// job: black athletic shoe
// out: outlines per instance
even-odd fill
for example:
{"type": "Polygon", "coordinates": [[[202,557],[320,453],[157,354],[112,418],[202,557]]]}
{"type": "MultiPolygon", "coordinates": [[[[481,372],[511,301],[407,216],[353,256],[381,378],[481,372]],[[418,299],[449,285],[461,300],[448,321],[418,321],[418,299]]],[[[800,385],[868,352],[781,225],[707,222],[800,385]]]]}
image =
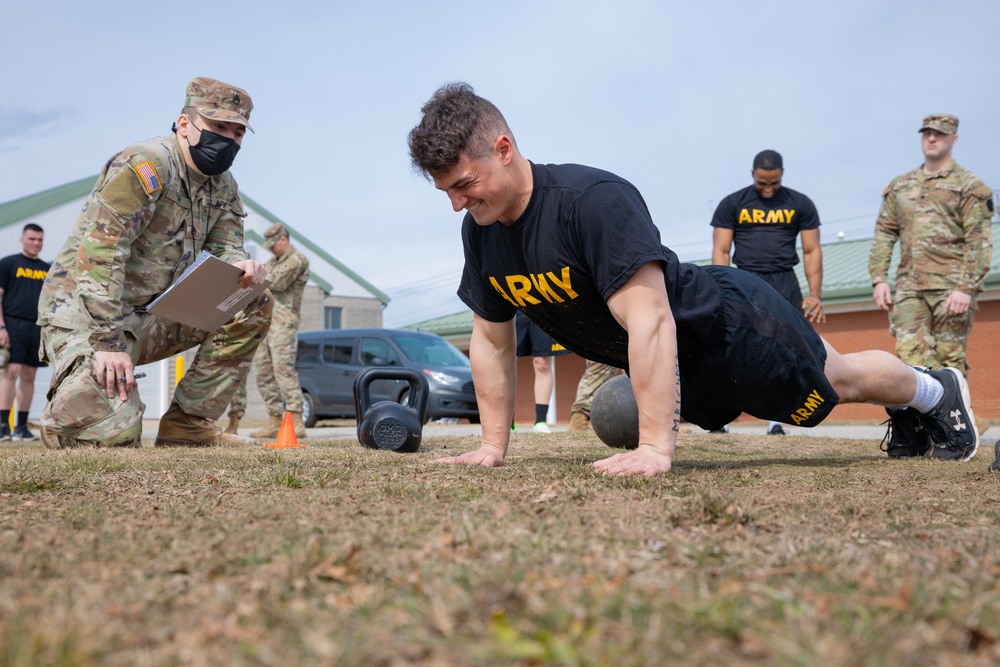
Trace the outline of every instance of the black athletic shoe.
{"type": "Polygon", "coordinates": [[[5,424],[0,425],[0,442],[6,442],[12,440],[11,432],[8,424],[4,423],[5,424]]]}
{"type": "Polygon", "coordinates": [[[1000,439],[994,444],[995,458],[991,465],[990,469],[994,471],[1000,471],[1000,439]]]}
{"type": "Polygon", "coordinates": [[[883,439],[881,449],[886,452],[889,458],[909,458],[925,456],[931,447],[930,432],[924,425],[921,415],[915,410],[911,408],[904,408],[893,411],[886,408],[889,418],[886,422],[888,426],[886,435],[883,439]]]}
{"type": "Polygon", "coordinates": [[[934,410],[922,416],[923,423],[930,433],[931,440],[935,444],[930,456],[941,459],[967,461],[976,454],[979,444],[979,435],[971,405],[967,381],[959,370],[952,368],[946,368],[941,370],[925,371],[940,382],[944,388],[944,396],[934,410]]]}
{"type": "Polygon", "coordinates": [[[784,430],[780,424],[774,424],[768,431],[768,435],[788,435],[788,432],[784,430]]]}
{"type": "Polygon", "coordinates": [[[27,426],[17,426],[12,433],[12,439],[15,441],[30,441],[37,440],[38,436],[30,432],[27,426]]]}
{"type": "Polygon", "coordinates": [[[728,425],[725,425],[720,428],[710,430],[709,433],[716,434],[729,434],[729,429],[728,425]]]}

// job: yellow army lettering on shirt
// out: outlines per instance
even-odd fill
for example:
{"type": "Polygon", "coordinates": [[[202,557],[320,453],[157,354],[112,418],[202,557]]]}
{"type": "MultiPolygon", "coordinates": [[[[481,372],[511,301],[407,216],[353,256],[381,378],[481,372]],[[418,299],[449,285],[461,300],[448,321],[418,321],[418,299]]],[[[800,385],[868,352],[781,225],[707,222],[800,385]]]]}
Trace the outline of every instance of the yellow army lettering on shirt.
{"type": "Polygon", "coordinates": [[[47,270],[30,269],[22,267],[18,267],[16,273],[15,278],[25,278],[33,280],[44,280],[47,276],[47,270]]]}
{"type": "Polygon", "coordinates": [[[795,209],[775,209],[767,211],[759,209],[744,209],[740,211],[738,219],[738,224],[791,224],[793,218],[797,212],[795,209]]]}
{"type": "Polygon", "coordinates": [[[519,274],[512,274],[498,280],[494,275],[489,277],[490,282],[502,297],[514,306],[522,306],[538,304],[543,301],[563,303],[567,298],[571,300],[577,298],[578,294],[572,289],[569,266],[561,268],[558,275],[551,271],[544,273],[531,274],[527,276],[519,274]],[[501,281],[506,287],[502,286],[501,281]]]}
{"type": "Polygon", "coordinates": [[[790,417],[794,424],[798,425],[812,417],[816,411],[826,400],[820,395],[818,391],[814,389],[809,395],[803,405],[790,415],[790,417]]]}

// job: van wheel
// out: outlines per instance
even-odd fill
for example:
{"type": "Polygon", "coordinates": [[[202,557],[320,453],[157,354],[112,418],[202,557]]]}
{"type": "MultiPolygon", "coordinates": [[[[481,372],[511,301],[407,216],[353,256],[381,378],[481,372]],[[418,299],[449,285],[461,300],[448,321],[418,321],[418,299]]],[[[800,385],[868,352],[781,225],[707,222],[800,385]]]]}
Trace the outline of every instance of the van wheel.
{"type": "MultiPolygon", "coordinates": [[[[410,388],[406,387],[402,392],[397,402],[402,405],[407,406],[409,402],[410,388]]],[[[423,415],[422,424],[426,425],[430,420],[429,414],[427,412],[423,415]]]]}
{"type": "Polygon", "coordinates": [[[302,416],[304,425],[308,428],[313,428],[316,424],[318,419],[315,410],[314,401],[310,394],[304,391],[303,392],[303,412],[302,416]]]}

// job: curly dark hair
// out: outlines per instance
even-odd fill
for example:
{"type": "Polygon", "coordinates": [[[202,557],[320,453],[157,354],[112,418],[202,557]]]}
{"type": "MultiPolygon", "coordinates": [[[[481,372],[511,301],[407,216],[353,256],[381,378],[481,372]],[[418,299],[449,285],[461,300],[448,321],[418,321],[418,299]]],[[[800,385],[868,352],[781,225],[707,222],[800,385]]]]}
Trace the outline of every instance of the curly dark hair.
{"type": "Polygon", "coordinates": [[[458,163],[462,153],[473,159],[487,157],[497,136],[506,135],[515,140],[503,116],[496,106],[475,94],[473,87],[462,81],[441,86],[421,109],[423,116],[421,122],[409,132],[408,142],[412,164],[424,174],[430,176],[445,173],[458,163]]]}

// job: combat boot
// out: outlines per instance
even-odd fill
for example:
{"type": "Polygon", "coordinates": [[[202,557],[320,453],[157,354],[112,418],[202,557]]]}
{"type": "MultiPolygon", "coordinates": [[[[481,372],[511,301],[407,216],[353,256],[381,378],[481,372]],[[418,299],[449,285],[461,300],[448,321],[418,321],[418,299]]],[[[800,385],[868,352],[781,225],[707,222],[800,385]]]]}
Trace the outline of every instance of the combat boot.
{"type": "Polygon", "coordinates": [[[158,447],[210,447],[253,446],[257,444],[254,440],[236,435],[226,434],[210,419],[184,413],[176,403],[172,403],[169,409],[160,419],[158,432],[154,444],[158,447]]]}
{"type": "Polygon", "coordinates": [[[302,414],[301,412],[296,413],[291,413],[294,427],[295,434],[297,438],[303,438],[308,437],[306,427],[303,421],[302,414]]]}
{"type": "Polygon", "coordinates": [[[590,430],[591,427],[589,418],[585,414],[578,412],[571,413],[567,431],[583,431],[590,430]]]}
{"type": "Polygon", "coordinates": [[[257,439],[270,439],[272,440],[278,436],[282,422],[282,416],[269,415],[269,424],[266,426],[250,433],[250,437],[257,439]]]}
{"type": "Polygon", "coordinates": [[[224,433],[229,434],[237,434],[240,421],[240,416],[232,414],[230,414],[228,426],[225,428],[224,433]]]}

